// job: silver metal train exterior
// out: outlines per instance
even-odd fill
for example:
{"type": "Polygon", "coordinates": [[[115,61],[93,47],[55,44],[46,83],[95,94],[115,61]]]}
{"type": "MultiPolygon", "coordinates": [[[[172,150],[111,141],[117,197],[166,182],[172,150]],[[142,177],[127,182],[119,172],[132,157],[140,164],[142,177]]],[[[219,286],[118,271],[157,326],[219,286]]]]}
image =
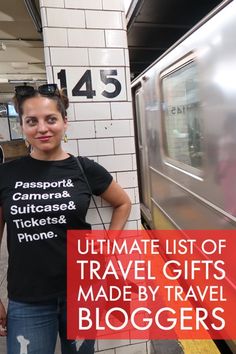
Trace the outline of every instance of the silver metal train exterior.
{"type": "MultiPolygon", "coordinates": [[[[223,2],[212,12],[132,82],[132,88],[135,117],[136,141],[142,215],[145,222],[153,229],[176,228],[185,230],[236,229],[236,211],[236,0],[223,2]]],[[[228,343],[236,354],[236,341],[228,343]]],[[[231,275],[236,285],[236,272],[234,268],[231,275]]]]}
{"type": "Polygon", "coordinates": [[[161,210],[175,226],[184,229],[234,229],[236,218],[236,0],[223,3],[194,30],[158,60],[136,79],[132,82],[132,87],[135,105],[138,157],[141,187],[141,199],[144,218],[154,229],[159,227],[158,220],[155,216],[155,209],[161,210]]]}

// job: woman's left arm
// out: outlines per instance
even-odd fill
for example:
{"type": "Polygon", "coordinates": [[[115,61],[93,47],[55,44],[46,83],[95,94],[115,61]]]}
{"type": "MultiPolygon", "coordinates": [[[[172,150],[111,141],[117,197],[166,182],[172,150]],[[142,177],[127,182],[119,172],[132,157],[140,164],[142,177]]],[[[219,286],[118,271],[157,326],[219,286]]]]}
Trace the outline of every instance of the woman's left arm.
{"type": "Polygon", "coordinates": [[[122,230],[129,216],[131,208],[131,202],[126,192],[113,180],[109,186],[104,193],[101,194],[101,197],[106,201],[113,207],[113,211],[109,229],[112,230],[122,230]]]}

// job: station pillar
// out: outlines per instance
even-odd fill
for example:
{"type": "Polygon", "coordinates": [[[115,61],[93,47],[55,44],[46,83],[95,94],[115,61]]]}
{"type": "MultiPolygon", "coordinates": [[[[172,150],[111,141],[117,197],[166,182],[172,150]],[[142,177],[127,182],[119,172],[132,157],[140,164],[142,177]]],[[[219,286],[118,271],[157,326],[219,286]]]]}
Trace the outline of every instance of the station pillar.
{"type": "MultiPolygon", "coordinates": [[[[60,88],[66,88],[70,104],[68,111],[69,126],[67,131],[68,142],[64,147],[66,151],[75,155],[87,156],[101,164],[112,174],[114,178],[128,193],[132,202],[132,210],[126,226],[127,230],[140,228],[140,211],[135,148],[133,117],[131,96],[129,59],[127,43],[126,22],[123,0],[40,0],[40,6],[43,29],[43,35],[46,71],[48,83],[57,83],[60,88]]],[[[131,353],[147,353],[147,342],[125,340],[115,341],[98,341],[97,351],[103,351],[103,354],[120,354],[127,351],[131,353]]],[[[96,209],[92,204],[88,214],[87,221],[91,223],[94,229],[102,228],[96,209]]],[[[96,198],[103,219],[108,225],[111,215],[111,208],[99,198],[96,198]]]]}

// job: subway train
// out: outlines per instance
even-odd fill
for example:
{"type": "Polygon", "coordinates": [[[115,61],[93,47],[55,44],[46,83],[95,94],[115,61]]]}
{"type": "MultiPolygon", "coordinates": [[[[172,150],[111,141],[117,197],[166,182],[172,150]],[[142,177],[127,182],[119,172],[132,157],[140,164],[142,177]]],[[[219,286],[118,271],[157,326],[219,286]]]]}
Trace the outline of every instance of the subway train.
{"type": "MultiPolygon", "coordinates": [[[[132,89],[135,125],[138,173],[139,178],[141,210],[143,222],[151,229],[210,230],[234,230],[236,226],[236,66],[236,0],[223,2],[151,65],[132,82],[132,89]]],[[[236,273],[234,268],[230,275],[233,280],[234,292],[236,288],[236,273]]],[[[233,352],[236,353],[236,340],[227,342],[233,352]]]]}

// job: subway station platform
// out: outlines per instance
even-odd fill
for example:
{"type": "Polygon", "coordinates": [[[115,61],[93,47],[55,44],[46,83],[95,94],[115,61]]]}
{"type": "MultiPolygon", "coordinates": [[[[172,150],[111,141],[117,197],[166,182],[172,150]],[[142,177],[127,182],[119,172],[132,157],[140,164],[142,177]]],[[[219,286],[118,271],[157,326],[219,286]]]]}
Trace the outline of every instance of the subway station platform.
{"type": "MultiPolygon", "coordinates": [[[[155,94],[151,91],[143,92],[148,86],[149,75],[139,75],[159,58],[207,14],[220,4],[222,0],[133,0],[129,9],[125,15],[122,0],[24,0],[7,0],[0,7],[0,141],[6,160],[27,154],[19,121],[11,101],[16,85],[31,85],[36,88],[45,83],[57,83],[58,87],[67,89],[70,105],[68,111],[68,142],[64,147],[69,154],[89,157],[104,166],[127,192],[132,202],[132,211],[127,224],[128,229],[140,229],[140,204],[146,208],[142,210],[147,222],[153,209],[152,220],[156,222],[150,228],[169,229],[175,225],[182,225],[183,230],[198,228],[200,219],[204,229],[235,227],[236,218],[224,203],[224,186],[220,184],[214,163],[219,160],[216,151],[217,127],[214,123],[213,136],[205,136],[200,130],[195,136],[190,128],[199,128],[204,122],[197,123],[198,107],[203,107],[195,94],[200,89],[195,86],[195,71],[192,67],[182,75],[182,67],[192,63],[193,57],[185,61],[195,48],[185,49],[186,44],[182,46],[185,51],[173,63],[169,60],[158,75],[160,83],[152,86],[161,91],[167,77],[170,83],[165,92],[161,93],[159,101],[154,101],[155,94]],[[180,153],[167,160],[163,153],[165,149],[161,144],[163,139],[164,118],[182,125],[173,131],[169,138],[173,148],[182,146],[180,153]],[[150,125],[147,130],[144,122],[138,122],[138,116],[148,117],[147,121],[157,123],[157,118],[166,93],[166,102],[171,98],[165,117],[159,118],[160,127],[155,129],[150,125]],[[211,142],[208,148],[208,160],[212,162],[205,173],[194,166],[207,153],[200,149],[202,140],[211,142]],[[140,141],[146,142],[146,130],[151,134],[147,138],[150,146],[152,165],[145,164],[148,150],[139,144],[138,130],[145,135],[140,134],[140,141]],[[189,101],[182,95],[188,83],[189,101]],[[203,181],[207,174],[211,176],[206,182],[204,197],[203,181]],[[134,88],[130,82],[130,77],[139,81],[134,88]],[[174,86],[178,87],[177,94],[169,94],[174,86]],[[152,186],[144,184],[151,180],[148,173],[152,173],[152,186]],[[189,112],[190,124],[185,118],[187,110],[189,112]],[[171,226],[167,220],[174,220],[171,226]]],[[[151,340],[98,341],[96,351],[103,354],[226,354],[225,350],[219,350],[213,340],[151,340]]],[[[201,96],[209,99],[209,104],[204,103],[204,107],[211,107],[203,117],[209,116],[209,112],[221,119],[220,138],[225,124],[225,102],[232,99],[231,107],[235,107],[234,93],[227,98],[223,93],[215,98],[215,93],[206,81],[204,86],[212,92],[201,96]]],[[[0,298],[7,307],[6,275],[7,265],[6,237],[2,241],[0,264],[0,298]]],[[[203,55],[224,44],[218,34],[209,47],[211,40],[197,51],[203,55]]],[[[96,227],[102,227],[94,206],[88,211],[88,221],[96,227]]],[[[99,200],[99,207],[107,225],[110,220],[111,212],[109,205],[99,200]]],[[[6,354],[6,338],[0,337],[0,354],[6,354]]],[[[236,56],[233,42],[227,60],[236,56]]],[[[58,340],[55,354],[61,354],[58,340]]],[[[208,66],[205,70],[208,78],[210,70],[208,66]]],[[[227,40],[235,37],[226,33],[227,40]]],[[[218,53],[228,55],[222,48],[218,53]]],[[[205,31],[203,37],[212,31],[205,31]]]]}

